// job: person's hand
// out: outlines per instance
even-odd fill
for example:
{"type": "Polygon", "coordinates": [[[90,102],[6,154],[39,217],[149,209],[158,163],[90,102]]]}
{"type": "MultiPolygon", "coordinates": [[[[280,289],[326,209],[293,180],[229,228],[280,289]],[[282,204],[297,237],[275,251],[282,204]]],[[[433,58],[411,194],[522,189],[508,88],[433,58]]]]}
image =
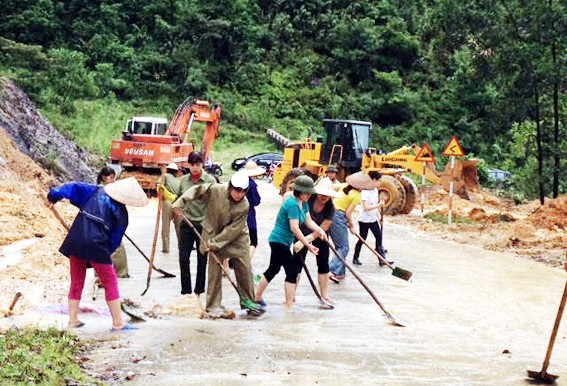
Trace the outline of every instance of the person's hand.
{"type": "Polygon", "coordinates": [[[325,231],[321,228],[319,228],[318,231],[318,236],[321,240],[326,241],[327,241],[327,235],[325,231]]]}
{"type": "Polygon", "coordinates": [[[178,208],[174,209],[172,213],[173,213],[174,218],[177,219],[181,218],[182,214],[182,210],[181,208],[178,208]]]}
{"type": "Polygon", "coordinates": [[[354,225],[349,223],[349,231],[352,233],[350,234],[356,235],[356,233],[354,225]]]}
{"type": "Polygon", "coordinates": [[[51,201],[46,201],[45,203],[46,207],[50,209],[54,207],[54,203],[50,202],[51,201]]]}
{"type": "Polygon", "coordinates": [[[307,247],[309,251],[315,255],[318,255],[319,249],[320,248],[315,247],[313,244],[309,243],[307,247]]]}

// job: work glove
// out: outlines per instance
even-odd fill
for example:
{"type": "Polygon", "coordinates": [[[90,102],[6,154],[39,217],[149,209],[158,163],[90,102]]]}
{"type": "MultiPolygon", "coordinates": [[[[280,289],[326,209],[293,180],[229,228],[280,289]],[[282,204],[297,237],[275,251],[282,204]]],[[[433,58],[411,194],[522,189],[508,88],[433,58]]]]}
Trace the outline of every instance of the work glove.
{"type": "Polygon", "coordinates": [[[159,190],[162,194],[164,199],[165,199],[172,203],[177,199],[177,195],[176,195],[168,190],[165,186],[166,185],[159,184],[158,187],[158,192],[159,190]]]}

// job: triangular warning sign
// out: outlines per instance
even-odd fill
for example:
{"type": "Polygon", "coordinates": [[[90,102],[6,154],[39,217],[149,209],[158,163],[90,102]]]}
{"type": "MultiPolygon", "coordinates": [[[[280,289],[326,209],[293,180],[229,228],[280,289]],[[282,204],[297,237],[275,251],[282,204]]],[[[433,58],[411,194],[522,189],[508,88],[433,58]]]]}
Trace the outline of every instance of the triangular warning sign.
{"type": "Polygon", "coordinates": [[[463,149],[456,136],[453,136],[445,148],[442,153],[443,156],[447,156],[447,157],[451,156],[460,157],[465,155],[463,149]]]}
{"type": "Polygon", "coordinates": [[[424,144],[414,159],[414,161],[419,162],[435,162],[434,158],[433,153],[428,144],[424,144]]]}

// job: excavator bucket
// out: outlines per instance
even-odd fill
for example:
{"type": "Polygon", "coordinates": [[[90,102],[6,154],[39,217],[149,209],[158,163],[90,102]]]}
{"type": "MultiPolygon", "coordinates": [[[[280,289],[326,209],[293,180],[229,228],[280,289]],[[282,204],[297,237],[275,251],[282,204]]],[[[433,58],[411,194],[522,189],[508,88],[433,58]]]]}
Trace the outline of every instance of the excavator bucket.
{"type": "MultiPolygon", "coordinates": [[[[469,192],[477,191],[480,189],[478,179],[478,172],[477,168],[478,160],[474,159],[460,161],[458,160],[455,161],[453,176],[453,180],[454,184],[453,189],[454,193],[465,199],[470,199],[469,192]]],[[[446,191],[450,191],[451,171],[451,164],[447,163],[445,170],[441,178],[441,184],[446,191]]]]}

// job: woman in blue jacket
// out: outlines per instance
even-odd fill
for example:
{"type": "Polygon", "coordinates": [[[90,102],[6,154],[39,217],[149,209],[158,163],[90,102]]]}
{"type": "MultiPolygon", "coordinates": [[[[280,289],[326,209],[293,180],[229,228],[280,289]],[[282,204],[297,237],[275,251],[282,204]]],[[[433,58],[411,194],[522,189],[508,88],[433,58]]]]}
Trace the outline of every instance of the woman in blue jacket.
{"type": "Polygon", "coordinates": [[[128,215],[125,205],[142,206],[148,204],[148,198],[134,177],[111,183],[103,187],[95,185],[75,182],[51,189],[48,195],[50,206],[62,199],[67,199],[80,210],[73,223],[59,251],[70,259],[70,269],[71,283],[68,296],[69,314],[69,327],[76,328],[84,325],[78,318],[79,306],[86,275],[86,269],[92,267],[96,272],[105,289],[105,296],[113,321],[112,330],[134,329],[129,325],[124,323],[121,316],[120,301],[116,273],[112,264],[111,255],[119,245],[128,225],[128,215]]]}

